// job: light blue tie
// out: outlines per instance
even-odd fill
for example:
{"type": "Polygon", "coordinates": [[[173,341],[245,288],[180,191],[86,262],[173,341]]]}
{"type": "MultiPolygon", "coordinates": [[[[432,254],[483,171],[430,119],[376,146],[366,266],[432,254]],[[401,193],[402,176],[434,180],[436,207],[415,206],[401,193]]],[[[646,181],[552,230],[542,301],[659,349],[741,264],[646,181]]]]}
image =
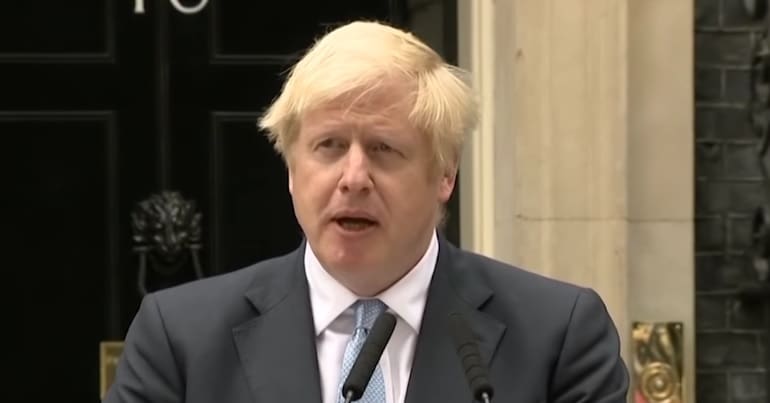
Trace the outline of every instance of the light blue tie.
{"type": "MultiPolygon", "coordinates": [[[[338,390],[338,402],[343,403],[345,402],[341,392],[342,387],[363,345],[368,333],[377,317],[386,310],[386,305],[379,300],[374,299],[370,300],[359,300],[355,305],[355,327],[354,332],[346,347],[344,354],[342,368],[338,390]]],[[[386,396],[384,380],[381,368],[378,364],[363,395],[358,402],[363,403],[386,403],[386,396]]]]}

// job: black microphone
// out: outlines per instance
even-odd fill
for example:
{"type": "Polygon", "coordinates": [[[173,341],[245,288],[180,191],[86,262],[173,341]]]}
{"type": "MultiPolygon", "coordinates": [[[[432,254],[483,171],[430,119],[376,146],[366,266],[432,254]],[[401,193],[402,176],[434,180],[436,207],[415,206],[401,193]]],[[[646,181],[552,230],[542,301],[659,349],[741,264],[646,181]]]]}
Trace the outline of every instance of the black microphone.
{"type": "Polygon", "coordinates": [[[457,312],[449,314],[449,329],[455,344],[455,346],[473,395],[476,400],[485,403],[490,403],[494,393],[493,388],[489,380],[488,371],[483,362],[473,334],[471,330],[461,315],[457,312]]]}
{"type": "Polygon", "coordinates": [[[396,324],[396,317],[388,312],[382,314],[376,319],[346,380],[342,388],[342,394],[345,399],[346,403],[359,400],[363,394],[386,346],[392,334],[396,324]]]}

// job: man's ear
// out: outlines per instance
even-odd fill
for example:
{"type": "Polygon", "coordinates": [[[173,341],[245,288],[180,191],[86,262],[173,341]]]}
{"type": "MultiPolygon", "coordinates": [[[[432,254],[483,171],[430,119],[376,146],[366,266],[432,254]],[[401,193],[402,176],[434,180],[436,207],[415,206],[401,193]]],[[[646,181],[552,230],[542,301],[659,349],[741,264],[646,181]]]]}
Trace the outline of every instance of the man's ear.
{"type": "Polygon", "coordinates": [[[443,173],[440,179],[438,191],[438,198],[440,203],[446,203],[451,196],[455,186],[457,173],[457,171],[454,167],[449,169],[443,173]]]}
{"type": "Polygon", "coordinates": [[[293,196],[293,172],[292,165],[288,156],[288,154],[285,158],[285,163],[288,175],[288,187],[289,191],[293,196]]]}

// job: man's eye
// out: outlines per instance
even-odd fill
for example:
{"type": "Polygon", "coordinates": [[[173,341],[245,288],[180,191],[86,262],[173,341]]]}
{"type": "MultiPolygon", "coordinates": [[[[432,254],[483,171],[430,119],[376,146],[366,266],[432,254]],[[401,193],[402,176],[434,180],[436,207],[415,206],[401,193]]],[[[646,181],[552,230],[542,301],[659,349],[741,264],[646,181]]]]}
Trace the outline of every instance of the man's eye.
{"type": "Polygon", "coordinates": [[[384,143],[380,143],[376,145],[375,144],[374,150],[380,152],[390,152],[394,151],[394,149],[388,145],[384,143]]]}
{"type": "Polygon", "coordinates": [[[329,138],[331,139],[326,139],[320,142],[318,145],[319,148],[339,148],[343,147],[343,143],[337,139],[333,139],[329,138]]]}

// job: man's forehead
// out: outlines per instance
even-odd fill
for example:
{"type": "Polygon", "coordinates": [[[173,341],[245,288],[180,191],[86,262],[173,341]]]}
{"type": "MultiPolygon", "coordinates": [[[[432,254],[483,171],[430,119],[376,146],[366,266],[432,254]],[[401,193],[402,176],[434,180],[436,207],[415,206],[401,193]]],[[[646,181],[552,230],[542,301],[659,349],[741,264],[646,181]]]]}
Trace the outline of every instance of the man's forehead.
{"type": "Polygon", "coordinates": [[[389,100],[386,102],[346,102],[338,101],[326,103],[317,107],[307,111],[301,119],[304,124],[319,124],[330,125],[352,123],[379,125],[395,125],[399,126],[408,125],[408,116],[410,112],[409,105],[401,100],[389,100]]]}
{"type": "Polygon", "coordinates": [[[354,112],[362,113],[371,112],[376,112],[380,113],[387,110],[400,111],[402,112],[409,109],[413,103],[413,97],[408,93],[396,88],[389,90],[380,88],[349,94],[343,95],[319,105],[319,109],[323,109],[331,111],[354,112]]]}

